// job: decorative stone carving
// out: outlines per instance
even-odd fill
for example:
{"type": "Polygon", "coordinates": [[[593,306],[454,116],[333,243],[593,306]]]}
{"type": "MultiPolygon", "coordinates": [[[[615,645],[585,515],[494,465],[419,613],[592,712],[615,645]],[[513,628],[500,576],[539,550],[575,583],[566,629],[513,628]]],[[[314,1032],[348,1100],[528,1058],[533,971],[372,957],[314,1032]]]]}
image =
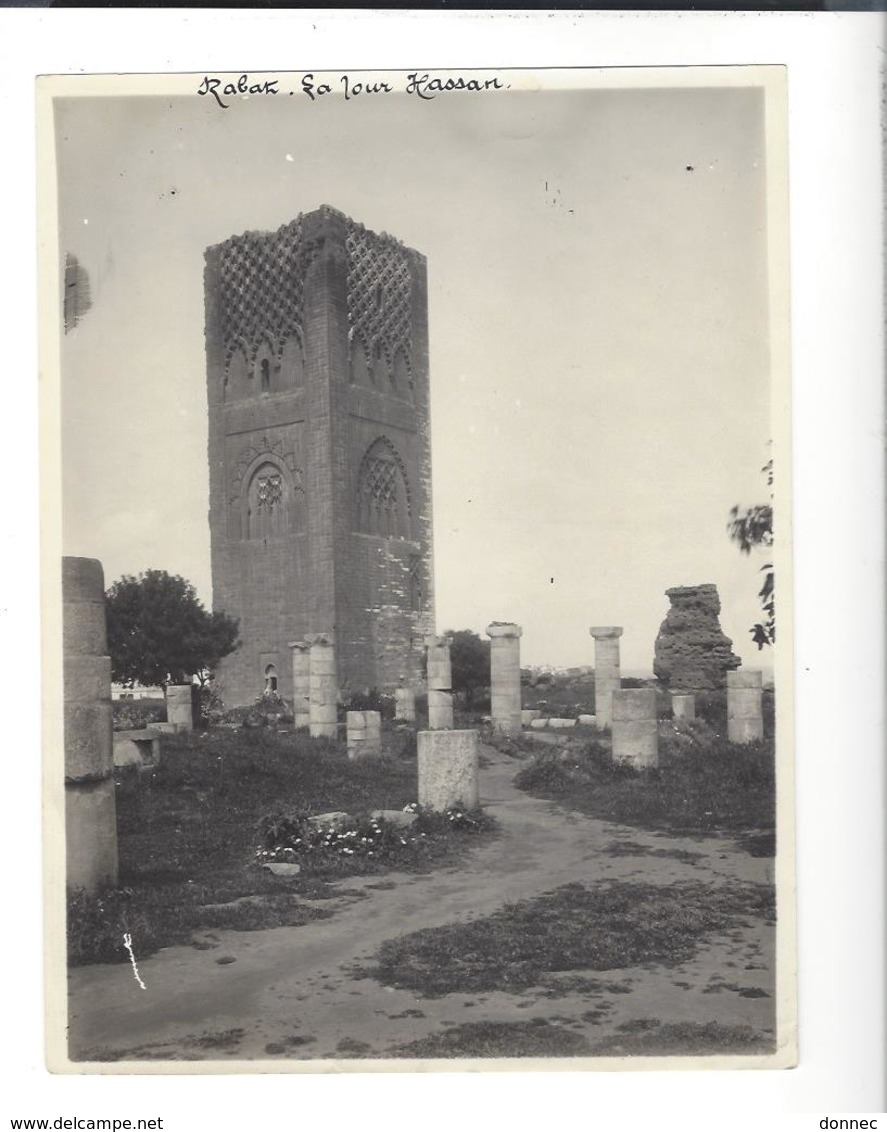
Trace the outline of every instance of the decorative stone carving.
{"type": "Polygon", "coordinates": [[[303,282],[308,268],[320,249],[315,244],[304,240],[302,220],[301,216],[272,233],[249,232],[230,238],[222,247],[219,266],[221,286],[220,291],[222,322],[227,361],[240,345],[249,362],[253,362],[260,347],[270,332],[279,344],[295,333],[302,337],[303,282]]]}
{"type": "Polygon", "coordinates": [[[349,219],[346,240],[347,264],[347,297],[351,339],[360,342],[368,359],[383,360],[390,371],[396,371],[395,361],[399,354],[408,371],[411,357],[411,273],[403,247],[396,239],[384,233],[378,235],[349,219]]]}

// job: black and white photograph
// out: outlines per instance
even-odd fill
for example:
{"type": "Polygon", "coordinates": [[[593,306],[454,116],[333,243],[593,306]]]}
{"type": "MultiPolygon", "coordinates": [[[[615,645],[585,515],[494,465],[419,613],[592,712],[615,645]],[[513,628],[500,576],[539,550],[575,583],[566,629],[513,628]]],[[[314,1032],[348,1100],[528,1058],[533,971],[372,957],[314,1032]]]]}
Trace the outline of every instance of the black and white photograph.
{"type": "Polygon", "coordinates": [[[44,580],[63,695],[47,706],[47,820],[57,868],[46,898],[52,924],[49,1063],[62,1073],[269,1072],[438,1068],[785,1068],[796,1064],[787,91],[783,67],[259,72],[44,77],[39,82],[44,272],[43,352],[54,412],[44,414],[43,444],[58,450],[58,474],[43,491],[62,548],[44,580]]]}

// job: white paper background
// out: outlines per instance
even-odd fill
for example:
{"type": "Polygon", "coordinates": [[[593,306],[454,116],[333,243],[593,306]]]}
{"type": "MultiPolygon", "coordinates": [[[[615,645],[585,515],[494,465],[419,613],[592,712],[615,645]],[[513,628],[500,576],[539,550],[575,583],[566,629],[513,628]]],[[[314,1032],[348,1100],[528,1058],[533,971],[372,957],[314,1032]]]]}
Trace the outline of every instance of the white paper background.
{"type": "Polygon", "coordinates": [[[407,1124],[439,1129],[567,1123],[611,1127],[818,1127],[821,1114],[878,1112],[884,1109],[884,769],[883,180],[881,175],[884,15],[621,14],[440,14],[54,11],[4,9],[0,16],[0,118],[4,215],[0,305],[8,359],[5,370],[2,466],[7,501],[0,548],[0,623],[6,780],[3,791],[5,1062],[8,1083],[4,1116],[163,1116],[167,1132],[251,1125],[374,1127],[407,1124]],[[525,1074],[190,1078],[53,1078],[43,1069],[40,912],[39,645],[34,127],[34,76],[39,73],[363,69],[373,67],[618,66],[783,63],[789,66],[793,313],[796,733],[799,800],[800,1069],[781,1073],[525,1074]]]}

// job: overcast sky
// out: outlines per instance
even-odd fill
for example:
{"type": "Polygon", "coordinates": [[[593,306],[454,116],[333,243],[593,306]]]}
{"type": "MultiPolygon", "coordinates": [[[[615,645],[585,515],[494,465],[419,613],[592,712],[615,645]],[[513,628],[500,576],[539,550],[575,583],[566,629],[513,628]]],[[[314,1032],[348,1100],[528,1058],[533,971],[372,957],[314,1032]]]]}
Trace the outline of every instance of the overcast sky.
{"type": "Polygon", "coordinates": [[[523,626],[522,657],[529,664],[575,665],[593,662],[592,624],[621,624],[623,666],[649,671],[668,586],[714,582],[722,595],[722,625],[747,665],[769,661],[750,642],[762,558],[743,558],[725,534],[730,506],[765,501],[770,412],[764,116],[760,90],[730,88],[497,92],[422,100],[401,94],[357,98],[252,98],[222,110],[208,97],[67,98],[57,102],[60,255],[75,254],[90,276],[93,306],[63,346],[64,553],[100,557],[108,580],[153,567],[184,574],[210,604],[206,396],[203,336],[203,254],[205,247],[247,229],[272,229],[325,202],[423,252],[428,257],[437,629],[483,628],[491,620],[515,620],[523,626]]]}

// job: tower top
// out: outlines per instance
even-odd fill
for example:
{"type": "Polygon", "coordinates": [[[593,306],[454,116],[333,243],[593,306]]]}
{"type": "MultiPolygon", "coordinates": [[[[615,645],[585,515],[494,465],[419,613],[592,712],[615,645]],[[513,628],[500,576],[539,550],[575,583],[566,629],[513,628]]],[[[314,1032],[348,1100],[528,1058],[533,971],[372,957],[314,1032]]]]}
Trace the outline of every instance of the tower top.
{"type": "Polygon", "coordinates": [[[207,258],[233,244],[261,243],[267,241],[283,240],[295,231],[303,229],[315,232],[333,224],[344,226],[350,235],[359,236],[425,259],[417,250],[408,246],[386,231],[376,232],[330,205],[323,203],[313,210],[301,213],[275,230],[265,229],[250,229],[238,234],[234,234],[216,244],[209,246],[206,251],[207,258]]]}

